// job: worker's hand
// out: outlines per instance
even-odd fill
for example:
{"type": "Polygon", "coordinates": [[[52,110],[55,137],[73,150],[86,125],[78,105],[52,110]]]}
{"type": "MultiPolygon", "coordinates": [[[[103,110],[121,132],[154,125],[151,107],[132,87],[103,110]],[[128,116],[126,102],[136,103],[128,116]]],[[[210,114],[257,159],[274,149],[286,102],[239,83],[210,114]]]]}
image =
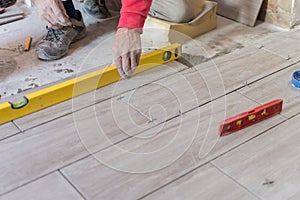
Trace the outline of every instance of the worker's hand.
{"type": "Polygon", "coordinates": [[[62,2],[61,0],[33,0],[34,5],[36,6],[41,17],[44,22],[50,27],[56,29],[62,28],[64,26],[70,26],[71,24],[68,15],[67,15],[62,2]]]}
{"type": "Polygon", "coordinates": [[[113,47],[114,55],[114,62],[116,65],[119,73],[122,78],[125,78],[131,75],[135,70],[139,64],[140,60],[141,52],[141,41],[140,32],[134,29],[124,28],[119,28],[115,36],[114,49],[113,47]]]}

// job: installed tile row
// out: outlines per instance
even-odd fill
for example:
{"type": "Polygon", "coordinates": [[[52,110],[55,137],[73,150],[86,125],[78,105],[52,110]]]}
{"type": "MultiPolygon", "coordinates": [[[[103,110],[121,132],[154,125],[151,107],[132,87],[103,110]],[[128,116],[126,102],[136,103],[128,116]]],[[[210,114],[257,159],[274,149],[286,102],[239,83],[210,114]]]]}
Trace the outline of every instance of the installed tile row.
{"type": "MultiPolygon", "coordinates": [[[[102,102],[84,109],[54,120],[58,116],[55,111],[49,110],[41,115],[35,115],[36,119],[43,118],[43,122],[50,120],[50,122],[27,131],[21,135],[0,142],[0,157],[1,181],[0,193],[4,193],[54,170],[64,168],[63,172],[82,190],[85,195],[108,195],[108,193],[100,193],[91,189],[102,186],[97,184],[103,177],[117,188],[121,189],[124,183],[120,180],[116,185],[115,180],[123,179],[130,182],[135,189],[132,195],[136,197],[142,196],[178,177],[184,173],[235,147],[270,128],[284,119],[280,116],[265,122],[253,129],[240,132],[239,137],[227,137],[219,141],[211,153],[209,150],[217,140],[216,127],[220,121],[243,110],[247,110],[259,105],[242,96],[234,93],[225,98],[218,99],[198,109],[195,108],[236,89],[244,86],[244,82],[251,82],[288,66],[291,62],[262,50],[258,50],[252,46],[218,58],[213,62],[209,62],[167,77],[134,91],[138,95],[128,99],[130,92],[102,102]],[[169,164],[170,160],[180,158],[177,165],[170,165],[171,169],[154,174],[157,179],[147,175],[127,177],[95,161],[95,165],[91,168],[93,159],[89,157],[79,162],[76,161],[104,148],[108,148],[95,154],[105,162],[125,170],[152,170],[169,164]],[[128,160],[126,155],[111,145],[118,143],[131,151],[136,150],[140,153],[162,149],[168,142],[173,141],[174,133],[177,139],[166,152],[154,154],[149,158],[133,157],[123,166],[123,159],[128,160]],[[137,180],[144,180],[147,186],[141,191],[135,184],[137,180]],[[203,159],[197,159],[200,149],[202,154],[210,153],[203,159]],[[190,151],[184,151],[191,144],[197,145],[190,151]],[[152,159],[164,160],[166,158],[170,158],[162,162],[155,163],[152,159]],[[145,163],[135,163],[146,158],[145,163]],[[101,169],[98,174],[92,171],[97,169],[101,169]],[[152,106],[154,112],[147,112],[152,106]],[[179,114],[190,110],[192,111],[182,115],[179,114]],[[181,156],[182,152],[187,153],[187,156],[181,156]],[[130,138],[140,133],[139,137],[130,138]],[[80,171],[81,166],[87,171],[80,171]],[[164,115],[161,114],[161,110],[165,110],[164,115]],[[70,167],[64,167],[74,162],[70,167]],[[159,103],[158,108],[154,103],[159,103]],[[18,171],[18,176],[13,175],[18,171]],[[144,91],[144,95],[138,91],[144,91]],[[182,128],[177,131],[178,126],[182,128]],[[96,183],[93,187],[91,183],[96,183]]],[[[103,88],[94,95],[89,94],[81,100],[73,100],[73,106],[84,105],[88,102],[94,102],[103,99],[102,92],[106,90],[103,88]]],[[[70,112],[65,106],[55,108],[59,112],[63,110],[70,112]]],[[[30,123],[31,119],[24,119],[24,124],[30,123]]],[[[126,87],[113,85],[110,87],[126,87]]]]}

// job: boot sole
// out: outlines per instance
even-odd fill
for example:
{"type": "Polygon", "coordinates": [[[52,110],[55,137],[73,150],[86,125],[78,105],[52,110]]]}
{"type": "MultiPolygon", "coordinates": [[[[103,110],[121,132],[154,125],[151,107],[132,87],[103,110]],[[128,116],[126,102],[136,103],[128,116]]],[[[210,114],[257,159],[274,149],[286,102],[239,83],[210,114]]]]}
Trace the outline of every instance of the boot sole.
{"type": "MultiPolygon", "coordinates": [[[[38,59],[46,61],[50,61],[57,60],[65,56],[68,52],[67,50],[64,54],[58,56],[54,56],[48,55],[43,51],[40,51],[37,55],[38,59]]],[[[86,28],[84,28],[84,29],[79,35],[75,37],[73,41],[70,43],[72,44],[84,38],[87,34],[86,28]]]]}

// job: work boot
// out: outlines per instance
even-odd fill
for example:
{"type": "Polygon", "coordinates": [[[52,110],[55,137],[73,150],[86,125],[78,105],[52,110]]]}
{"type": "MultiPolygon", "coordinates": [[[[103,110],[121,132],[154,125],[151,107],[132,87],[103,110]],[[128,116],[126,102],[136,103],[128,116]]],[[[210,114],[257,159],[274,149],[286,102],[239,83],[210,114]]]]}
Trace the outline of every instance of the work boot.
{"type": "Polygon", "coordinates": [[[0,0],[0,8],[6,8],[15,4],[16,2],[16,0],[0,0]]]}
{"type": "Polygon", "coordinates": [[[105,4],[105,0],[85,0],[84,3],[83,10],[89,15],[95,18],[100,19],[105,19],[111,17],[111,15],[107,8],[105,4]]]}
{"type": "Polygon", "coordinates": [[[70,20],[72,24],[72,26],[67,26],[60,29],[55,29],[48,27],[46,27],[46,28],[48,32],[47,33],[37,45],[36,50],[37,57],[42,60],[54,60],[59,59],[66,55],[69,49],[70,44],[75,42],[81,39],[86,36],[86,27],[85,27],[81,13],[77,11],[80,16],[81,20],[72,19],[72,17],[70,20]]]}

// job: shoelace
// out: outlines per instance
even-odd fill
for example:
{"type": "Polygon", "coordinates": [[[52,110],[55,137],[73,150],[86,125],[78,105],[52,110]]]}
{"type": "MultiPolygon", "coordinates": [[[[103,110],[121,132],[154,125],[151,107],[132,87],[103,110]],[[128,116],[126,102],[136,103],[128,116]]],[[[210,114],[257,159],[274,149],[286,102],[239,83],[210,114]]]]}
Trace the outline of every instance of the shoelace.
{"type": "Polygon", "coordinates": [[[58,29],[54,29],[47,26],[46,27],[47,31],[48,31],[46,36],[45,36],[44,40],[53,41],[60,41],[61,39],[61,35],[63,35],[64,34],[62,30],[58,29]]]}

